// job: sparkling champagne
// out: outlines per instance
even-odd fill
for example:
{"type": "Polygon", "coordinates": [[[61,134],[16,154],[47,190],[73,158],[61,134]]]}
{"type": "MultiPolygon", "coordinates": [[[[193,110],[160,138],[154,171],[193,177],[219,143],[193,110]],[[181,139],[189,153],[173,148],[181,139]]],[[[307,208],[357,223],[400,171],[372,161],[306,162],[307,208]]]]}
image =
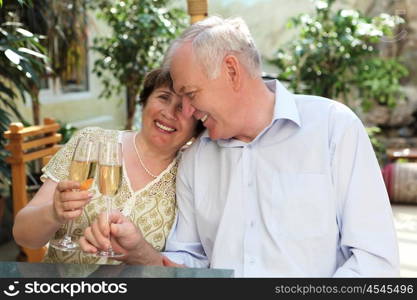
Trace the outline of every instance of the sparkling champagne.
{"type": "Polygon", "coordinates": [[[122,165],[99,165],[99,190],[101,194],[108,196],[114,196],[118,191],[121,185],[122,173],[122,165]]]}
{"type": "Polygon", "coordinates": [[[75,160],[71,162],[70,171],[70,179],[76,181],[80,182],[83,190],[86,190],[90,188],[96,173],[96,171],[97,161],[81,161],[75,160]]]}
{"type": "MultiPolygon", "coordinates": [[[[71,161],[71,165],[69,167],[69,179],[80,183],[80,190],[82,191],[90,189],[95,177],[96,169],[98,158],[98,145],[96,141],[92,141],[84,137],[80,137],[77,142],[71,161]]],[[[65,235],[62,237],[56,239],[52,239],[49,243],[49,245],[56,249],[63,251],[72,251],[80,249],[75,237],[72,236],[73,230],[73,219],[69,220],[65,235]]]]}

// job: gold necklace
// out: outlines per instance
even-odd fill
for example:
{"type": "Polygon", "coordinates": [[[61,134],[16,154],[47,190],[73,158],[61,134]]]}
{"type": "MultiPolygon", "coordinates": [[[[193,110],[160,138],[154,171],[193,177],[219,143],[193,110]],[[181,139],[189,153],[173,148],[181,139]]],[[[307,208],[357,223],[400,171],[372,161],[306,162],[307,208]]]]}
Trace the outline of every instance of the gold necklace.
{"type": "Polygon", "coordinates": [[[151,173],[148,169],[144,164],[137,148],[136,143],[136,137],[138,133],[137,132],[134,136],[133,134],[133,143],[135,151],[139,159],[141,165],[145,171],[148,175],[154,178],[157,178],[158,176],[151,173]]]}

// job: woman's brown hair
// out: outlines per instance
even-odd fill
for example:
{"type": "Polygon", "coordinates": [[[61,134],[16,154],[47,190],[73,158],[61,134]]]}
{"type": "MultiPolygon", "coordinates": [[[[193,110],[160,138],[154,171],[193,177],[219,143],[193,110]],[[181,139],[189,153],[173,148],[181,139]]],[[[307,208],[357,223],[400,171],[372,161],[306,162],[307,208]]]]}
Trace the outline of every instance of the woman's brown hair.
{"type": "MultiPolygon", "coordinates": [[[[146,106],[149,97],[155,89],[162,87],[168,87],[174,94],[172,79],[168,70],[159,68],[150,72],[146,75],[142,90],[139,96],[138,102],[142,107],[142,108],[146,106]]],[[[197,121],[195,137],[199,136],[204,130],[204,126],[202,125],[201,121],[197,121]]]]}

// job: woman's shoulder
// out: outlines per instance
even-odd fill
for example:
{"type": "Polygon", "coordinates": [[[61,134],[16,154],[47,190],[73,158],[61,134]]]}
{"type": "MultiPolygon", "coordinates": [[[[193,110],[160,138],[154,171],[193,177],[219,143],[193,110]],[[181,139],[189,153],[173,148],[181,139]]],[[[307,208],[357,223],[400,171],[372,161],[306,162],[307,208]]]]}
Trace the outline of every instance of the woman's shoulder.
{"type": "Polygon", "coordinates": [[[112,138],[117,138],[123,131],[112,129],[107,129],[100,127],[86,127],[79,130],[78,129],[77,135],[81,137],[87,137],[96,140],[112,138]]]}

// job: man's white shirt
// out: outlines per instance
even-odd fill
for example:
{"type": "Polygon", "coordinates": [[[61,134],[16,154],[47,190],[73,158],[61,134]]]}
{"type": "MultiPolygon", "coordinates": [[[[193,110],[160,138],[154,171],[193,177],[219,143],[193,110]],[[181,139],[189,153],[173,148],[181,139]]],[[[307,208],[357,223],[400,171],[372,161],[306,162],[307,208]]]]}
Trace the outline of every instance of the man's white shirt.
{"type": "Polygon", "coordinates": [[[213,141],[206,132],[183,154],[177,174],[177,193],[178,215],[167,242],[164,254],[173,260],[191,267],[204,267],[234,269],[236,277],[346,277],[357,276],[376,277],[387,276],[394,277],[399,275],[399,256],[391,209],[379,166],[366,132],[361,122],[351,110],[342,104],[321,97],[291,94],[279,81],[270,81],[266,84],[276,94],[273,121],[252,142],[246,143],[234,139],[213,141]]]}

